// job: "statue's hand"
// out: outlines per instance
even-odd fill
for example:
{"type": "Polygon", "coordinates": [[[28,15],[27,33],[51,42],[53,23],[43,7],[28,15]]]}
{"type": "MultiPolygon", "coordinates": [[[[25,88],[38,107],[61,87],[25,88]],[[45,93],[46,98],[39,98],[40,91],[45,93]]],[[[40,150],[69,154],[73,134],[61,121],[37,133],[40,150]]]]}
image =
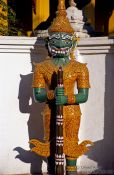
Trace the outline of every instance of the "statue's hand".
{"type": "Polygon", "coordinates": [[[67,104],[67,97],[68,96],[64,95],[64,88],[58,87],[57,87],[55,91],[55,93],[56,105],[62,105],[67,104]]]}

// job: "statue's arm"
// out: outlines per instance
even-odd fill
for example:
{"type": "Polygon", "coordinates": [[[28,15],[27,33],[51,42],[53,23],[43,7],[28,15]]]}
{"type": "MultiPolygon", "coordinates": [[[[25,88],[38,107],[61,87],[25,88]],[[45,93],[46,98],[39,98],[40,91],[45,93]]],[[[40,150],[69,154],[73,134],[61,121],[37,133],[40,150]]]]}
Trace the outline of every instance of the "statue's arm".
{"type": "Polygon", "coordinates": [[[82,88],[78,89],[78,94],[74,94],[70,95],[66,96],[68,95],[63,95],[64,93],[64,89],[62,88],[56,88],[56,92],[58,95],[56,97],[56,103],[57,105],[66,104],[76,104],[85,103],[87,101],[89,92],[89,88],[82,88]]]}
{"type": "Polygon", "coordinates": [[[33,80],[32,84],[33,90],[33,95],[36,102],[45,102],[47,99],[46,85],[44,77],[42,70],[42,64],[37,64],[36,63],[34,72],[33,76],[33,80]]]}
{"type": "Polygon", "coordinates": [[[78,72],[77,82],[78,94],[75,95],[76,104],[85,103],[88,99],[90,85],[89,80],[89,72],[87,66],[86,68],[86,64],[82,64],[81,67],[81,69],[79,73],[78,72]]]}
{"type": "Polygon", "coordinates": [[[52,100],[56,97],[55,96],[54,90],[47,90],[44,88],[35,88],[37,87],[33,88],[33,92],[35,101],[40,102],[46,102],[48,100],[52,100]]]}
{"type": "Polygon", "coordinates": [[[33,93],[35,101],[41,102],[45,102],[47,98],[47,96],[46,89],[44,88],[33,88],[33,93]]]}
{"type": "Polygon", "coordinates": [[[84,103],[88,100],[89,90],[89,88],[82,88],[78,89],[78,94],[75,95],[75,99],[77,104],[84,103]]]}
{"type": "MultiPolygon", "coordinates": [[[[78,89],[78,94],[74,94],[74,104],[86,103],[85,102],[87,101],[89,92],[89,88],[82,88],[78,89]]],[[[36,101],[40,102],[44,102],[46,101],[48,97],[47,98],[47,93],[50,93],[45,91],[47,90],[44,88],[33,88],[33,92],[35,100],[36,101]]],[[[61,96],[60,98],[60,95],[57,103],[58,104],[62,104],[60,103],[65,104],[69,103],[68,102],[68,98],[71,98],[67,96],[61,96]]],[[[59,94],[64,92],[63,91],[62,89],[58,89],[59,93],[58,91],[59,94]]]]}

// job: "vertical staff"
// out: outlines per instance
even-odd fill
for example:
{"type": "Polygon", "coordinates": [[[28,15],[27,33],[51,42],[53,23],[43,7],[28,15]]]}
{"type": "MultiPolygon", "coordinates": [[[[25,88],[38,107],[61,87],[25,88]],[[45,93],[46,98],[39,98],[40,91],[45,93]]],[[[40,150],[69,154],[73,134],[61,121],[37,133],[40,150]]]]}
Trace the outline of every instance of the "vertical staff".
{"type": "MultiPolygon", "coordinates": [[[[55,156],[56,170],[56,175],[64,175],[64,161],[63,146],[63,105],[57,105],[56,123],[56,152],[55,156]]],[[[59,67],[57,81],[57,87],[59,88],[63,88],[63,74],[62,67],[59,67]]]]}

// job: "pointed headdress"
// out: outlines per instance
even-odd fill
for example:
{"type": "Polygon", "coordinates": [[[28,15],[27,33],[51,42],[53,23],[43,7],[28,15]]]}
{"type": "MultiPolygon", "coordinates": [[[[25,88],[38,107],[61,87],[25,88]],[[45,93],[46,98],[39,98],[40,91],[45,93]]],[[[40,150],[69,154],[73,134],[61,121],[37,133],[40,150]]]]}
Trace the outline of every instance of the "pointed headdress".
{"type": "Polygon", "coordinates": [[[58,10],[56,16],[56,17],[53,21],[51,25],[48,30],[50,32],[62,32],[69,33],[73,34],[74,32],[73,28],[71,26],[69,21],[67,17],[67,14],[65,6],[65,0],[58,0],[58,10]]]}

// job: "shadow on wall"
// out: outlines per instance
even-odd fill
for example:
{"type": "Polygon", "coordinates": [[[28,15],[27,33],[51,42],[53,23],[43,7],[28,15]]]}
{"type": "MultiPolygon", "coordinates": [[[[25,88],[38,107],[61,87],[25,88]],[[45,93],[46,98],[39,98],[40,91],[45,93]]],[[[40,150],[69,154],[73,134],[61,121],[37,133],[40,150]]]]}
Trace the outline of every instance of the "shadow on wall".
{"type": "Polygon", "coordinates": [[[104,101],[105,99],[104,107],[105,111],[104,112],[104,139],[96,142],[94,144],[94,148],[90,150],[91,151],[87,154],[89,158],[97,162],[98,164],[98,170],[97,170],[91,174],[114,174],[114,61],[113,56],[114,58],[114,51],[112,47],[109,51],[109,54],[106,55],[105,62],[105,68],[106,72],[105,79],[105,96],[104,101]],[[113,54],[112,52],[113,50],[113,54]]]}
{"type": "MultiPolygon", "coordinates": [[[[32,87],[32,81],[33,71],[34,67],[33,62],[38,62],[42,61],[42,58],[45,58],[47,54],[46,51],[41,54],[42,55],[35,54],[34,50],[31,50],[31,58],[32,70],[30,74],[26,75],[20,75],[21,79],[19,87],[19,93],[18,97],[19,101],[19,108],[21,113],[23,113],[23,118],[24,116],[24,114],[29,113],[29,119],[27,123],[28,127],[28,130],[29,140],[32,139],[36,139],[43,140],[44,133],[43,132],[43,119],[41,113],[43,110],[43,106],[45,105],[41,103],[37,103],[34,101],[32,87]]],[[[19,153],[16,157],[17,158],[21,160],[22,162],[26,163],[30,163],[31,165],[30,173],[33,174],[42,174],[42,169],[41,171],[43,160],[46,161],[46,159],[40,156],[39,156],[32,152],[24,149],[20,147],[17,147],[13,149],[19,153]]],[[[25,141],[28,142],[28,140],[25,141]]],[[[38,40],[36,43],[37,44],[38,40]]],[[[30,147],[31,149],[31,146],[30,147]]]]}

